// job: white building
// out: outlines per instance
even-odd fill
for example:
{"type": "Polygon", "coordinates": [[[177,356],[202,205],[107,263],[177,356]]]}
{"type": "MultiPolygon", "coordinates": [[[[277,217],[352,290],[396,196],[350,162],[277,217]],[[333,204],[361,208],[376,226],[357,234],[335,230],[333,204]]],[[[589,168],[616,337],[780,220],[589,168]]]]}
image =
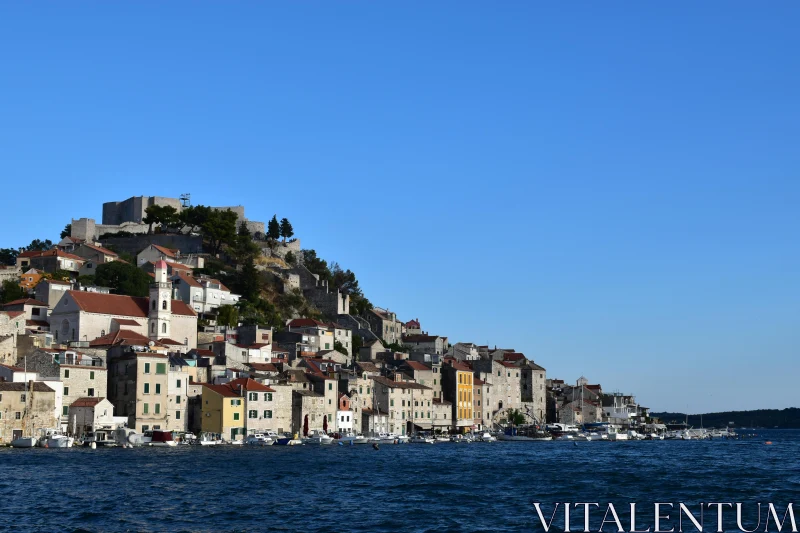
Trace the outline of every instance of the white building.
{"type": "Polygon", "coordinates": [[[172,278],[178,298],[189,305],[193,310],[199,314],[212,312],[223,305],[235,305],[240,299],[240,295],[234,294],[223,284],[216,279],[204,277],[194,277],[184,272],[177,272],[172,278]]]}

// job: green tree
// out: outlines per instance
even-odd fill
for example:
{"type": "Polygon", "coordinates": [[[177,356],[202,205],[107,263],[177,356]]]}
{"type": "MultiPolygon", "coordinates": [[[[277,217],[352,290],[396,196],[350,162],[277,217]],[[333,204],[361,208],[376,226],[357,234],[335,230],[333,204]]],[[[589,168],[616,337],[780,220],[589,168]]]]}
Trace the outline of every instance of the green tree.
{"type": "Polygon", "coordinates": [[[7,265],[11,266],[16,265],[16,259],[19,253],[17,250],[10,248],[2,248],[0,251],[0,264],[7,265]]]}
{"type": "Polygon", "coordinates": [[[306,268],[311,272],[318,275],[320,279],[324,280],[331,281],[332,275],[325,260],[318,258],[315,250],[310,249],[308,250],[302,250],[303,262],[306,268]]]}
{"type": "Polygon", "coordinates": [[[171,206],[152,205],[145,209],[145,217],[142,219],[144,223],[149,224],[148,234],[153,234],[153,229],[155,224],[160,224],[163,228],[176,225],[179,221],[179,217],[177,209],[171,206]]]}
{"type": "Polygon", "coordinates": [[[43,274],[44,279],[51,279],[61,281],[71,281],[72,277],[72,272],[60,269],[58,269],[52,272],[43,274]]]}
{"type": "Polygon", "coordinates": [[[82,275],[78,277],[78,283],[82,286],[91,286],[96,285],[95,276],[93,275],[82,275]]]}
{"type": "Polygon", "coordinates": [[[267,238],[275,241],[279,239],[281,235],[281,228],[276,215],[274,215],[272,219],[268,223],[267,234],[267,238]]]}
{"type": "Polygon", "coordinates": [[[50,249],[53,247],[53,243],[49,239],[43,241],[38,239],[34,239],[25,249],[27,251],[45,251],[50,249]]]}
{"type": "Polygon", "coordinates": [[[219,325],[231,327],[237,327],[239,320],[239,310],[235,307],[231,305],[222,305],[217,310],[217,324],[219,325]]]}
{"type": "Polygon", "coordinates": [[[521,425],[525,424],[526,420],[525,414],[517,409],[508,409],[506,413],[506,418],[508,422],[514,425],[521,425]]]}
{"type": "Polygon", "coordinates": [[[223,211],[219,210],[211,210],[201,227],[201,230],[205,238],[209,240],[212,252],[215,255],[219,253],[223,244],[232,244],[235,240],[237,236],[237,230],[236,223],[238,218],[235,212],[228,209],[223,211]]]}
{"type": "Polygon", "coordinates": [[[287,239],[292,237],[294,235],[293,228],[291,224],[287,218],[283,218],[280,222],[280,236],[283,237],[283,242],[285,243],[287,239]]]}
{"type": "Polygon", "coordinates": [[[117,294],[144,297],[149,296],[149,287],[152,280],[147,273],[131,264],[118,261],[107,263],[98,266],[95,272],[95,283],[100,286],[108,287],[114,290],[117,294]]]}
{"type": "Polygon", "coordinates": [[[67,224],[60,234],[60,238],[62,239],[66,237],[71,236],[71,232],[72,228],[71,223],[67,224]]]}
{"type": "Polygon", "coordinates": [[[190,232],[195,232],[200,231],[202,227],[206,222],[212,210],[208,206],[199,205],[197,206],[190,206],[182,209],[178,217],[182,232],[188,228],[190,232]]]}
{"type": "Polygon", "coordinates": [[[261,251],[258,245],[253,240],[252,234],[244,222],[239,225],[239,230],[232,247],[232,255],[234,256],[238,263],[242,264],[253,260],[261,251]]]}
{"type": "Polygon", "coordinates": [[[7,303],[16,300],[24,298],[27,296],[25,290],[20,287],[18,282],[14,280],[4,280],[2,283],[2,303],[7,303]]]}
{"type": "Polygon", "coordinates": [[[292,266],[295,266],[297,262],[297,258],[295,256],[293,252],[289,251],[286,255],[285,258],[286,263],[292,266]]]}
{"type": "Polygon", "coordinates": [[[353,333],[352,340],[352,352],[355,358],[357,359],[359,355],[360,350],[363,345],[363,340],[361,336],[353,333]]]}
{"type": "Polygon", "coordinates": [[[334,340],[334,350],[335,350],[343,354],[347,355],[347,351],[345,347],[338,340],[334,340]]]}

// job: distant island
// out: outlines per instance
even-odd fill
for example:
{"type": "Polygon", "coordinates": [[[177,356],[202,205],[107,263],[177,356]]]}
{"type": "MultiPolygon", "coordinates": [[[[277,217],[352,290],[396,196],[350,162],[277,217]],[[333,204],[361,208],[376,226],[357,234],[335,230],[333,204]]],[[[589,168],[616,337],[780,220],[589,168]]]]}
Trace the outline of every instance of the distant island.
{"type": "MultiPolygon", "coordinates": [[[[744,428],[759,428],[772,429],[776,428],[785,429],[800,429],[800,408],[787,408],[782,410],[774,409],[769,409],[698,414],[688,415],[688,425],[695,427],[724,427],[728,426],[744,428]]],[[[681,413],[660,412],[662,413],[652,413],[652,416],[660,418],[664,423],[687,421],[687,414],[681,413]]]]}

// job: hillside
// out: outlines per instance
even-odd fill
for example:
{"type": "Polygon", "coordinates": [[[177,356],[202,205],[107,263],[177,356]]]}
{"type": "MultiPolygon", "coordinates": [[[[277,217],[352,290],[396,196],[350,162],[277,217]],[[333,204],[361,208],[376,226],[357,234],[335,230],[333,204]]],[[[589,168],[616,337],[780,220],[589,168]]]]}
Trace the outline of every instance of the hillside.
{"type": "MultiPolygon", "coordinates": [[[[723,427],[730,424],[734,427],[749,427],[795,429],[800,429],[800,408],[788,408],[780,410],[776,409],[709,413],[692,415],[688,415],[688,425],[696,427],[723,427]]],[[[686,413],[660,413],[651,413],[665,422],[682,422],[686,420],[686,413]]]]}

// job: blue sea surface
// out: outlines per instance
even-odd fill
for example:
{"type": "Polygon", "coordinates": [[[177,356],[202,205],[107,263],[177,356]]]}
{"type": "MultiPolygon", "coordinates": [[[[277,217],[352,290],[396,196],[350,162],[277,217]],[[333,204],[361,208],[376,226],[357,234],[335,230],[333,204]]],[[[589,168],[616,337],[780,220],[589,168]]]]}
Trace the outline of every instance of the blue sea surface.
{"type": "MultiPolygon", "coordinates": [[[[754,431],[759,437],[741,440],[602,442],[514,442],[421,445],[343,446],[200,447],[0,450],[0,531],[83,532],[158,531],[213,532],[280,531],[373,532],[544,531],[532,503],[541,502],[548,521],[554,502],[585,502],[614,503],[619,509],[638,502],[637,522],[649,527],[654,502],[746,502],[748,526],[755,527],[755,503],[773,502],[785,508],[800,495],[800,430],[754,431]]],[[[573,531],[583,530],[582,511],[572,518],[573,531]]],[[[716,519],[706,519],[705,531],[715,531],[716,519]]],[[[594,528],[602,518],[602,511],[591,520],[594,528]]]]}

